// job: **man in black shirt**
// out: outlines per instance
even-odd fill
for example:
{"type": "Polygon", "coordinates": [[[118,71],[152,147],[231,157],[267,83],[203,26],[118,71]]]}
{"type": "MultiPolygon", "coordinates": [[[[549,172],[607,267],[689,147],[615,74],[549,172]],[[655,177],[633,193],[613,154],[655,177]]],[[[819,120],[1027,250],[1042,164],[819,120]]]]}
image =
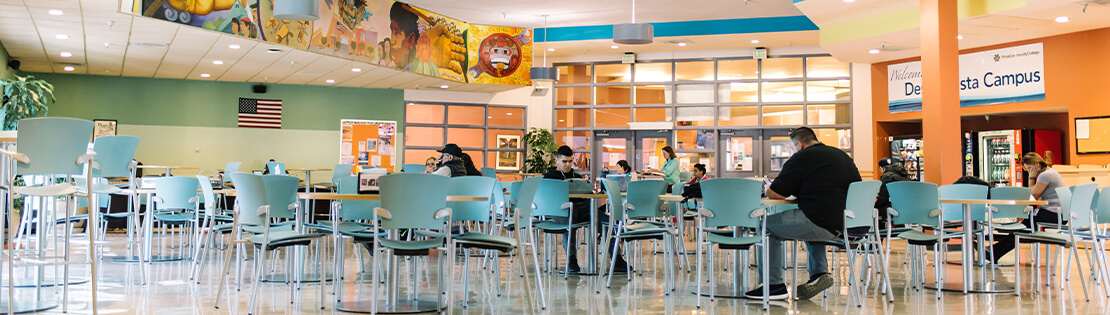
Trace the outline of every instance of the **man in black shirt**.
{"type": "MultiPolygon", "coordinates": [[[[577,178],[582,178],[582,176],[576,173],[573,168],[573,150],[569,147],[564,145],[559,147],[556,152],[556,167],[549,169],[542,177],[546,179],[567,180],[577,178]]],[[[575,273],[579,272],[580,268],[577,262],[577,243],[575,230],[565,235],[564,240],[564,247],[567,253],[568,265],[568,272],[575,273]]],[[[584,198],[572,198],[571,200],[574,214],[573,223],[588,222],[589,218],[590,204],[589,200],[584,198]]],[[[616,263],[614,265],[615,272],[622,272],[627,270],[627,265],[622,256],[618,256],[616,263]]],[[[599,213],[596,218],[600,222],[608,222],[609,217],[603,213],[599,213]]],[[[552,221],[559,223],[567,223],[567,218],[554,218],[552,221]]]]}
{"type": "MultiPolygon", "coordinates": [[[[849,156],[840,149],[826,146],[818,141],[813,130],[805,126],[791,131],[790,138],[797,151],[783,166],[782,170],[765,192],[770,199],[784,199],[788,196],[796,196],[799,208],[768,216],[766,226],[770,235],[768,240],[769,262],[769,270],[769,279],[763,279],[765,285],[769,285],[771,299],[786,299],[788,292],[782,278],[784,252],[782,245],[783,240],[806,240],[810,280],[796,289],[797,299],[809,299],[832,285],[833,277],[829,275],[824,245],[818,242],[835,239],[843,229],[845,204],[850,183],[861,180],[858,170],[849,156]]],[[[750,298],[763,298],[763,287],[745,293],[750,298]]]]}

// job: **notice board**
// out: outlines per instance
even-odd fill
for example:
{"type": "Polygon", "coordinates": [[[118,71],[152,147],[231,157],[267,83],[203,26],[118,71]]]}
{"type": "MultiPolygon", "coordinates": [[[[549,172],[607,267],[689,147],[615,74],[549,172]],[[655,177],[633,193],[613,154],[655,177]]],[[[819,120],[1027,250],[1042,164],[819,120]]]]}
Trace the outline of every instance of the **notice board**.
{"type": "Polygon", "coordinates": [[[341,120],[340,160],[339,164],[352,164],[358,166],[372,166],[385,168],[389,172],[393,172],[396,165],[396,152],[395,145],[397,121],[361,120],[341,120]]]}
{"type": "Polygon", "coordinates": [[[1080,154],[1101,153],[1110,153],[1110,116],[1104,116],[1100,117],[1095,117],[1075,118],[1076,152],[1080,154]]]}

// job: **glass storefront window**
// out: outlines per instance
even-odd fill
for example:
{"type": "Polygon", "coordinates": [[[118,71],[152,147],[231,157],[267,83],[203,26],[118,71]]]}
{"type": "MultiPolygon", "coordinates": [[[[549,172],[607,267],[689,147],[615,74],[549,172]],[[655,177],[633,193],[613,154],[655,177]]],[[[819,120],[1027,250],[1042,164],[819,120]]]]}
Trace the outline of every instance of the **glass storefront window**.
{"type": "Polygon", "coordinates": [[[718,85],[719,103],[755,103],[759,101],[759,83],[731,82],[733,83],[724,83],[718,85]]]}
{"type": "Polygon", "coordinates": [[[635,104],[669,104],[671,95],[670,86],[656,85],[641,85],[639,86],[635,86],[635,104]]]}
{"type": "Polygon", "coordinates": [[[626,139],[622,138],[600,138],[601,146],[601,168],[605,169],[616,170],[621,168],[615,164],[622,159],[628,161],[627,154],[628,143],[626,139]]]}
{"type": "Polygon", "coordinates": [[[596,94],[595,98],[596,100],[596,105],[624,105],[631,104],[631,86],[624,85],[620,86],[599,86],[595,88],[596,94]]]}
{"type": "Polygon", "coordinates": [[[481,128],[448,128],[447,131],[446,143],[454,143],[463,148],[484,148],[485,130],[481,128]]]}
{"type": "Polygon", "coordinates": [[[559,79],[558,83],[563,84],[591,83],[591,65],[569,65],[567,66],[557,66],[559,74],[559,79]]]}
{"type": "Polygon", "coordinates": [[[845,62],[841,62],[830,56],[831,57],[810,57],[806,58],[806,74],[807,78],[850,77],[850,64],[845,62]]]}
{"type": "Polygon", "coordinates": [[[439,127],[430,127],[408,126],[406,127],[404,136],[405,140],[404,146],[422,146],[439,147],[443,145],[444,133],[443,135],[444,129],[439,127]]]}
{"type": "Polygon", "coordinates": [[[444,105],[432,104],[425,104],[409,103],[406,108],[406,119],[407,123],[416,123],[439,124],[444,123],[444,105]]]}
{"type": "Polygon", "coordinates": [[[629,108],[600,108],[594,110],[595,116],[595,120],[594,127],[606,127],[629,128],[628,124],[631,120],[631,113],[629,108]]]}
{"type": "Polygon", "coordinates": [[[425,163],[429,157],[434,158],[438,158],[441,154],[434,150],[428,149],[404,149],[404,164],[425,164],[425,163]]]}
{"type": "Polygon", "coordinates": [[[827,81],[807,81],[806,94],[806,98],[808,102],[823,101],[849,101],[851,96],[850,80],[829,80],[827,81]]]}
{"type": "Polygon", "coordinates": [[[676,126],[714,126],[715,119],[717,108],[715,107],[676,107],[676,126]]]}
{"type": "Polygon", "coordinates": [[[635,120],[635,122],[662,122],[671,121],[671,109],[666,107],[643,107],[639,108],[633,108],[635,120]]]}
{"type": "Polygon", "coordinates": [[[487,125],[492,126],[524,127],[524,108],[512,107],[491,107],[488,107],[489,114],[487,125]]]}
{"type": "Polygon", "coordinates": [[[715,130],[675,130],[677,141],[676,150],[714,149],[715,148],[717,139],[715,130]]]}
{"type": "Polygon", "coordinates": [[[763,124],[768,126],[775,125],[803,125],[803,120],[802,105],[790,105],[788,106],[763,106],[762,120],[763,124]]]}
{"type": "Polygon", "coordinates": [[[796,78],[801,78],[803,70],[802,64],[803,64],[802,58],[770,58],[762,60],[762,67],[760,75],[761,79],[773,79],[796,78]]]}
{"type": "Polygon", "coordinates": [[[668,82],[673,81],[672,70],[672,62],[667,62],[665,63],[636,63],[633,82],[668,82]]]}
{"type": "Polygon", "coordinates": [[[591,87],[557,87],[554,88],[556,95],[556,105],[589,105],[592,103],[591,98],[591,87]]]}
{"type": "Polygon", "coordinates": [[[478,126],[485,125],[486,111],[485,106],[448,106],[448,124],[461,125],[476,125],[478,126]]]}
{"type": "Polygon", "coordinates": [[[695,62],[677,62],[675,65],[675,81],[710,81],[714,80],[714,66],[713,61],[697,61],[695,62]]]}
{"type": "Polygon", "coordinates": [[[555,127],[590,127],[590,109],[555,109],[556,119],[555,127]]]}
{"type": "Polygon", "coordinates": [[[763,82],[761,90],[763,102],[799,102],[803,101],[803,86],[801,81],[796,82],[763,82]]]}
{"type": "Polygon", "coordinates": [[[753,148],[754,139],[750,137],[728,137],[726,152],[726,166],[727,170],[736,171],[754,171],[753,158],[754,146],[753,148]]]}
{"type": "Polygon", "coordinates": [[[720,126],[758,126],[758,106],[724,106],[720,108],[722,118],[719,122],[720,126]]]}
{"type": "Polygon", "coordinates": [[[590,131],[555,131],[555,141],[558,146],[566,145],[570,147],[574,150],[588,150],[590,147],[589,141],[590,137],[590,131]]]}
{"type": "Polygon", "coordinates": [[[715,90],[715,84],[684,84],[682,85],[676,85],[676,102],[679,104],[692,104],[711,103],[715,102],[714,98],[715,90]]]}
{"type": "Polygon", "coordinates": [[[631,82],[631,68],[630,64],[599,64],[595,66],[595,79],[594,83],[612,83],[631,82]]]}
{"type": "Polygon", "coordinates": [[[831,104],[827,105],[807,105],[807,125],[822,125],[845,124],[851,123],[850,122],[849,104],[831,104]]]}
{"type": "Polygon", "coordinates": [[[717,80],[749,80],[758,79],[758,61],[753,59],[747,59],[743,60],[724,60],[718,61],[717,80]]]}

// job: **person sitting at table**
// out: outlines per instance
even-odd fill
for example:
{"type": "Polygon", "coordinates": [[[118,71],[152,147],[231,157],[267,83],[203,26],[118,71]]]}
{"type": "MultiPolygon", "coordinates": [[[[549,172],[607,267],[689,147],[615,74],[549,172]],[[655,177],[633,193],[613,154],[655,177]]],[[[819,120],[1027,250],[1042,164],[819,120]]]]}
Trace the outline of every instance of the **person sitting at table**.
{"type": "Polygon", "coordinates": [[[465,153],[461,153],[461,158],[463,162],[464,168],[466,172],[466,176],[481,176],[483,175],[475,166],[469,154],[465,153]]]}
{"type": "Polygon", "coordinates": [[[887,184],[891,182],[904,181],[910,180],[908,171],[904,168],[900,159],[894,158],[882,158],[878,164],[881,174],[880,178],[881,184],[874,207],[878,210],[880,226],[886,226],[887,211],[891,206],[889,194],[887,188],[887,184]]]}
{"type": "MultiPolygon", "coordinates": [[[[565,145],[559,147],[556,152],[555,166],[543,174],[543,178],[548,179],[567,180],[584,177],[576,173],[573,168],[573,150],[565,145]]],[[[568,272],[573,273],[581,272],[577,260],[577,243],[575,230],[564,235],[564,247],[566,251],[568,262],[568,272]]],[[[571,198],[574,217],[569,219],[574,223],[588,222],[590,217],[590,201],[585,198],[571,198]]],[[[614,268],[614,272],[627,272],[627,264],[622,255],[618,255],[614,268]]],[[[609,216],[599,209],[595,216],[597,222],[609,222],[609,216]]],[[[555,217],[551,221],[566,225],[568,218],[563,217],[555,217]]],[[[598,229],[598,236],[602,235],[602,229],[598,229]]],[[[617,246],[616,241],[612,246],[617,246]]]]}
{"type": "MultiPolygon", "coordinates": [[[[809,299],[831,286],[835,280],[828,272],[825,247],[821,242],[836,239],[843,229],[845,204],[849,185],[862,179],[853,161],[843,150],[827,146],[819,142],[813,130],[807,127],[800,127],[790,132],[791,144],[796,151],[784,164],[780,173],[766,190],[766,195],[772,199],[784,199],[788,196],[795,196],[799,208],[768,216],[765,223],[770,237],[767,239],[769,254],[768,260],[769,266],[763,266],[761,261],[760,268],[768,268],[769,279],[762,279],[764,285],[768,285],[770,299],[785,299],[789,294],[782,277],[784,262],[783,240],[803,240],[807,244],[809,281],[797,287],[796,295],[799,300],[809,299]]],[[[746,292],[745,297],[762,300],[763,287],[746,292]]]]}
{"type": "MultiPolygon", "coordinates": [[[[1059,172],[1054,169],[1038,153],[1030,152],[1022,155],[1022,167],[1029,175],[1029,185],[1032,189],[1032,196],[1037,200],[1047,201],[1048,205],[1039,207],[1035,213],[1033,221],[1038,224],[1044,223],[1059,224],[1058,215],[1061,208],[1061,201],[1056,191],[1057,187],[1066,187],[1059,172]]],[[[1004,256],[1014,248],[1014,237],[1011,233],[1004,235],[996,235],[994,238],[996,242],[991,248],[993,255],[992,263],[997,264],[1000,258],[1004,256]]],[[[1029,220],[1024,220],[1023,224],[1027,227],[1031,227],[1029,220]]]]}
{"type": "Polygon", "coordinates": [[[660,169],[648,168],[648,173],[658,174],[664,176],[664,181],[668,183],[667,193],[672,192],[672,186],[679,181],[679,163],[677,160],[677,156],[673,148],[670,145],[662,147],[661,154],[665,161],[663,165],[660,169]]]}
{"type": "MultiPolygon", "coordinates": [[[[625,160],[620,160],[616,163],[617,167],[617,173],[608,175],[605,178],[617,180],[620,187],[620,192],[627,192],[627,182],[638,180],[638,177],[636,173],[632,171],[630,164],[625,160]]],[[[600,187],[603,192],[606,189],[604,185],[600,186],[600,187]]]]}
{"type": "Polygon", "coordinates": [[[445,145],[442,149],[436,151],[441,153],[441,155],[437,161],[438,167],[432,174],[434,174],[449,177],[467,176],[463,160],[461,159],[462,151],[455,143],[450,143],[445,145]]]}
{"type": "Polygon", "coordinates": [[[694,170],[693,175],[690,181],[689,181],[684,185],[690,185],[699,182],[703,180],[709,179],[705,165],[700,163],[698,163],[691,166],[694,170]]]}
{"type": "MultiPolygon", "coordinates": [[[[269,169],[268,165],[264,164],[264,168],[262,174],[264,175],[268,175],[269,173],[269,169]]],[[[268,162],[276,162],[276,160],[271,158],[268,162]]]]}
{"type": "Polygon", "coordinates": [[[426,169],[422,173],[430,174],[434,172],[437,166],[437,158],[433,156],[427,159],[425,165],[426,165],[426,169]]]}

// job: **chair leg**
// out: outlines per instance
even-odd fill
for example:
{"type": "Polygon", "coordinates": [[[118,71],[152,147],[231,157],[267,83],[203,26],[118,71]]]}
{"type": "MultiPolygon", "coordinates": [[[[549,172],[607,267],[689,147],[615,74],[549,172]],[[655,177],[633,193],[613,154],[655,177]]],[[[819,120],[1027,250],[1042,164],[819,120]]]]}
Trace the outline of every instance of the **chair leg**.
{"type": "Polygon", "coordinates": [[[696,305],[697,309],[701,307],[702,278],[703,256],[703,246],[701,240],[701,235],[700,231],[696,233],[695,237],[696,257],[696,266],[694,271],[696,274],[696,279],[695,283],[696,287],[696,294],[695,298],[697,299],[696,305]]]}
{"type": "Polygon", "coordinates": [[[262,275],[262,270],[265,265],[265,246],[260,246],[256,251],[256,263],[255,270],[254,283],[247,313],[250,315],[255,309],[257,298],[258,291],[262,283],[261,279],[262,275]]]}
{"type": "Polygon", "coordinates": [[[1021,249],[1019,241],[1020,237],[1015,232],[1014,236],[1015,264],[1014,263],[1015,273],[1015,295],[1020,297],[1021,293],[1021,287],[1023,284],[1021,278],[1022,260],[1021,249]]]}
{"type": "MultiPolygon", "coordinates": [[[[1081,262],[1078,255],[1078,251],[1073,244],[1070,248],[1071,255],[1075,260],[1077,268],[1080,270],[1082,270],[1081,262]]],[[[1086,277],[1079,277],[1084,294],[1085,300],[1090,302],[1090,296],[1089,298],[1088,290],[1086,284],[1086,277]]],[[[1061,251],[1063,250],[1061,247],[1061,251]]]]}
{"type": "MultiPolygon", "coordinates": [[[[539,294],[539,298],[542,310],[546,310],[547,307],[544,289],[543,285],[542,276],[540,272],[540,266],[538,258],[537,247],[538,241],[536,235],[536,231],[530,229],[528,234],[531,238],[532,254],[534,269],[537,279],[537,287],[539,294]]],[[[524,279],[527,279],[526,275],[524,279]]]]}

